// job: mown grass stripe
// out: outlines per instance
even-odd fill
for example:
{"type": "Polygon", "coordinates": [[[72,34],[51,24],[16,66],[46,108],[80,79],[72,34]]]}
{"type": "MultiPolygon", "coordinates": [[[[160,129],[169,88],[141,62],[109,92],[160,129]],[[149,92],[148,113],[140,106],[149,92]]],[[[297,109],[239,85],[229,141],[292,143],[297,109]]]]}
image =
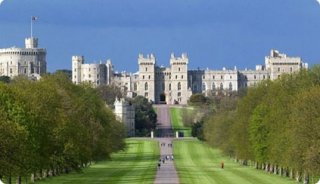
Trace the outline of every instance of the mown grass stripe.
{"type": "Polygon", "coordinates": [[[223,156],[219,150],[210,148],[206,144],[196,140],[176,140],[174,142],[175,166],[176,166],[181,183],[186,184],[246,184],[254,184],[258,183],[265,184],[271,184],[275,183],[280,184],[291,184],[295,183],[295,181],[284,178],[274,175],[265,173],[257,170],[253,168],[241,166],[237,163],[233,162],[230,158],[223,156]],[[225,168],[221,170],[220,165],[222,160],[225,164],[225,168]]]}
{"type": "Polygon", "coordinates": [[[73,183],[81,184],[85,184],[89,183],[96,184],[121,184],[128,183],[132,184],[149,183],[153,183],[156,173],[155,167],[159,156],[159,149],[157,141],[134,139],[127,139],[128,149],[126,150],[112,155],[111,160],[97,163],[88,168],[84,169],[82,173],[73,173],[66,175],[50,178],[37,182],[37,184],[75,184],[73,183]]]}

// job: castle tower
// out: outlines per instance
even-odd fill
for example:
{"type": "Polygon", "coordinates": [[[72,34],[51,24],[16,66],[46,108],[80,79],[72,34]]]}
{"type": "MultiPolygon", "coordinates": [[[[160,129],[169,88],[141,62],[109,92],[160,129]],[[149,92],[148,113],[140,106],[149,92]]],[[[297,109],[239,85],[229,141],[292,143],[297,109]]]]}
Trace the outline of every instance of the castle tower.
{"type": "Polygon", "coordinates": [[[172,104],[177,103],[186,104],[189,97],[188,88],[188,64],[189,60],[187,54],[183,53],[180,57],[175,57],[173,53],[172,53],[170,58],[171,74],[171,87],[172,91],[171,92],[172,104]]]}
{"type": "Polygon", "coordinates": [[[139,78],[138,91],[138,95],[144,96],[145,97],[150,101],[155,102],[155,90],[156,92],[155,85],[155,72],[156,66],[155,68],[156,62],[156,60],[154,55],[152,54],[145,57],[141,54],[140,53],[138,58],[139,70],[139,78]]]}
{"type": "Polygon", "coordinates": [[[37,48],[38,46],[38,38],[31,37],[33,38],[26,38],[25,41],[25,48],[30,49],[37,48]]]}
{"type": "Polygon", "coordinates": [[[72,56],[72,82],[75,84],[80,84],[81,82],[81,67],[83,63],[84,65],[84,56],[72,56]]]}

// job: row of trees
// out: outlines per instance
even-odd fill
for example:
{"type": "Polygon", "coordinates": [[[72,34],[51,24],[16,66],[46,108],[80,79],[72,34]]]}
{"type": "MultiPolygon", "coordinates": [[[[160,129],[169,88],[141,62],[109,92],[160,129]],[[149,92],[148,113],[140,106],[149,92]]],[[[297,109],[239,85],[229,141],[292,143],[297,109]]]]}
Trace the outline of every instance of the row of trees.
{"type": "Polygon", "coordinates": [[[245,165],[249,160],[255,163],[256,168],[282,175],[294,177],[299,181],[303,179],[307,184],[309,175],[316,176],[320,176],[320,111],[318,107],[320,106],[320,67],[316,66],[307,71],[303,70],[298,73],[289,75],[283,75],[280,79],[273,81],[265,81],[254,87],[248,89],[247,94],[241,98],[233,98],[229,96],[225,97],[216,107],[214,112],[207,116],[204,120],[203,131],[204,139],[213,146],[221,148],[226,154],[242,160],[245,165]]]}
{"type": "Polygon", "coordinates": [[[0,82],[0,174],[0,178],[6,178],[10,184],[12,177],[19,177],[18,182],[21,182],[21,177],[29,177],[31,173],[36,179],[48,175],[56,175],[62,172],[67,172],[71,170],[79,170],[91,162],[108,158],[112,152],[120,150],[124,148],[125,129],[121,123],[117,122],[111,110],[106,107],[97,90],[85,85],[79,86],[73,85],[63,74],[55,74],[57,75],[46,76],[37,82],[32,81],[21,78],[16,79],[7,84],[0,82]]]}

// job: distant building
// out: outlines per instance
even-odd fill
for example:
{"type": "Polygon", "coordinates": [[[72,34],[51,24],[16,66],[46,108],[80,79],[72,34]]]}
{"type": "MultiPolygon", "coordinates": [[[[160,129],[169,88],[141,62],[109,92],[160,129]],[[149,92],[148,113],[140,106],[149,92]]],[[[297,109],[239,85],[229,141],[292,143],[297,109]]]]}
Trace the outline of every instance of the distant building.
{"type": "Polygon", "coordinates": [[[85,64],[84,61],[84,57],[82,56],[73,56],[72,59],[72,79],[73,83],[78,84],[85,82],[91,83],[93,86],[106,85],[110,84],[113,72],[112,74],[112,65],[110,60],[107,60],[105,64],[102,64],[102,62],[98,63],[100,64],[85,64]]]}
{"type": "Polygon", "coordinates": [[[41,75],[45,74],[47,69],[46,56],[46,49],[38,48],[38,39],[32,37],[25,39],[25,48],[17,48],[15,47],[0,49],[0,76],[8,76],[11,78],[21,75],[29,77],[27,78],[39,79],[41,75]]]}
{"type": "MultiPolygon", "coordinates": [[[[139,54],[138,59],[139,71],[133,74],[124,72],[120,73],[113,72],[111,62],[106,74],[104,69],[95,75],[108,76],[108,82],[100,82],[99,85],[103,85],[113,83],[117,84],[126,93],[128,97],[134,97],[138,95],[144,96],[152,102],[159,104],[186,104],[191,95],[197,93],[202,93],[206,95],[215,94],[220,91],[227,92],[237,91],[242,88],[253,86],[264,80],[273,80],[278,79],[283,73],[294,73],[304,68],[308,69],[308,64],[304,63],[300,57],[290,57],[275,50],[271,50],[270,56],[265,56],[265,65],[257,65],[255,70],[239,70],[235,67],[234,69],[210,70],[209,69],[203,70],[189,70],[188,67],[189,60],[187,54],[182,54],[181,57],[177,57],[172,53],[170,57],[170,67],[159,67],[156,63],[156,58],[153,54],[145,56],[139,54]]],[[[88,77],[88,74],[81,75],[77,73],[80,69],[76,70],[73,68],[73,81],[76,83],[83,81],[83,77],[88,77]]],[[[73,67],[78,66],[77,62],[77,56],[73,60],[73,67]]]]}
{"type": "Polygon", "coordinates": [[[125,101],[126,100],[122,98],[120,99],[116,98],[114,105],[115,107],[114,112],[116,116],[118,121],[122,122],[125,126],[127,130],[127,135],[131,137],[135,135],[135,109],[133,105],[125,101]]]}

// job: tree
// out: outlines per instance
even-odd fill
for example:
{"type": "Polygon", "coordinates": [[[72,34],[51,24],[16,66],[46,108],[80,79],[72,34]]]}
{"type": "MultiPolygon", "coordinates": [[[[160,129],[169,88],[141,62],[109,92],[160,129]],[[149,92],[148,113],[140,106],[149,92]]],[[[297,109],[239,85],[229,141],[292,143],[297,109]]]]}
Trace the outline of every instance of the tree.
{"type": "Polygon", "coordinates": [[[131,103],[134,105],[135,109],[135,128],[137,132],[136,136],[137,135],[143,136],[147,136],[151,130],[155,129],[157,120],[157,115],[153,108],[152,109],[152,104],[144,97],[140,96],[136,96],[130,103],[131,103]]]}

